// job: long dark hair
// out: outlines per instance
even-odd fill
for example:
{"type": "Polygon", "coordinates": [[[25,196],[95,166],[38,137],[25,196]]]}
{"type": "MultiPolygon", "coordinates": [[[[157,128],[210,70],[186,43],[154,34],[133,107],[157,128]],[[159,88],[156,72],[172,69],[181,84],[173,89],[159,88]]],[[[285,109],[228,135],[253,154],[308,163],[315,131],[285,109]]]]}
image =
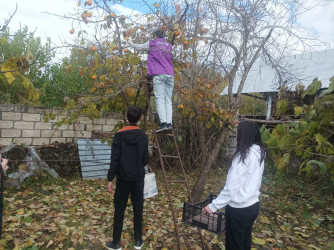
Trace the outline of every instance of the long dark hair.
{"type": "Polygon", "coordinates": [[[248,121],[241,121],[238,126],[237,133],[237,146],[236,151],[233,157],[233,158],[237,156],[238,155],[240,155],[240,161],[244,162],[244,161],[248,155],[250,147],[254,144],[258,145],[260,147],[261,153],[260,164],[264,160],[266,153],[266,149],[262,141],[260,131],[256,123],[248,121]]]}

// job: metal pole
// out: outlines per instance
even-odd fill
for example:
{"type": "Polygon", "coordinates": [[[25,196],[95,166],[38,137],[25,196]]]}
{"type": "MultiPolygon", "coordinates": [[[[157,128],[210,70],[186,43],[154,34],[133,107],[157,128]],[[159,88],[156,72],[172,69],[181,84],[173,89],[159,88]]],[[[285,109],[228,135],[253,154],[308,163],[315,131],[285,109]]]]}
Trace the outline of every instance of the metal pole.
{"type": "Polygon", "coordinates": [[[272,104],[272,95],[270,92],[267,98],[267,109],[266,120],[269,120],[271,116],[272,104]]]}

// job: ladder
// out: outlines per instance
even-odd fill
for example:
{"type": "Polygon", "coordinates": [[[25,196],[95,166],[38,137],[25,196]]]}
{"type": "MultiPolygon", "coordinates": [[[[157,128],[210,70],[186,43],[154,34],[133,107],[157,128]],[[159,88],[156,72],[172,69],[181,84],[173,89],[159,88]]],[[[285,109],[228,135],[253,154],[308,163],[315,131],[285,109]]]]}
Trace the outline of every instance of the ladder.
{"type": "Polygon", "coordinates": [[[148,108],[149,115],[152,126],[152,132],[154,136],[155,141],[163,174],[165,186],[167,193],[169,201],[170,209],[171,210],[174,224],[174,230],[178,245],[178,249],[181,250],[181,238],[186,236],[199,235],[201,241],[202,249],[206,249],[204,241],[203,236],[200,229],[198,227],[196,232],[188,233],[180,233],[179,227],[176,214],[175,208],[173,204],[173,199],[172,195],[170,191],[170,184],[175,183],[179,184],[184,184],[186,188],[189,200],[193,205],[190,189],[186,178],[186,174],[183,165],[181,157],[178,149],[177,142],[175,138],[173,130],[167,132],[156,133],[156,131],[150,98],[151,98],[151,92],[149,88],[149,81],[144,88],[145,89],[147,104],[146,108],[148,108]],[[164,160],[173,159],[178,162],[181,169],[182,175],[181,179],[169,179],[166,170],[164,160]],[[165,142],[164,140],[172,141],[175,151],[173,155],[163,152],[160,144],[165,142]]]}

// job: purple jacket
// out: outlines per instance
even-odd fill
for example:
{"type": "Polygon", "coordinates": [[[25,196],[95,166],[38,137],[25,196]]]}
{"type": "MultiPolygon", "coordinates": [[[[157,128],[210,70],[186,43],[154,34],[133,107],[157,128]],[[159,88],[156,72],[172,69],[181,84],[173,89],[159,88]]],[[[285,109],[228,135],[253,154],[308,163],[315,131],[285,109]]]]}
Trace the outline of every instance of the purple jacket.
{"type": "Polygon", "coordinates": [[[172,52],[172,45],[164,39],[162,38],[158,38],[158,39],[150,41],[149,44],[150,49],[148,53],[147,66],[147,74],[152,76],[162,74],[166,74],[174,76],[174,69],[172,63],[171,50],[172,52]]]}

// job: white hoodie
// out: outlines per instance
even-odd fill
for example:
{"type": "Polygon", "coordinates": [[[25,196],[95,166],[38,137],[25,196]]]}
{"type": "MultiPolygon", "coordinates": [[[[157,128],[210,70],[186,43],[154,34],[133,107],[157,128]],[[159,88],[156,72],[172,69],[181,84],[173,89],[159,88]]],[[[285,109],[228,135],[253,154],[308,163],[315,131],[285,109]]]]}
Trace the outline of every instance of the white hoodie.
{"type": "Polygon", "coordinates": [[[250,206],[259,201],[260,189],[263,171],[264,169],[264,160],[260,164],[261,155],[261,151],[258,145],[253,144],[250,148],[247,156],[244,161],[245,162],[240,161],[240,155],[237,155],[233,160],[227,176],[227,178],[224,189],[220,193],[215,200],[213,200],[211,204],[209,204],[210,209],[214,212],[228,205],[235,208],[242,208],[250,206]]]}

